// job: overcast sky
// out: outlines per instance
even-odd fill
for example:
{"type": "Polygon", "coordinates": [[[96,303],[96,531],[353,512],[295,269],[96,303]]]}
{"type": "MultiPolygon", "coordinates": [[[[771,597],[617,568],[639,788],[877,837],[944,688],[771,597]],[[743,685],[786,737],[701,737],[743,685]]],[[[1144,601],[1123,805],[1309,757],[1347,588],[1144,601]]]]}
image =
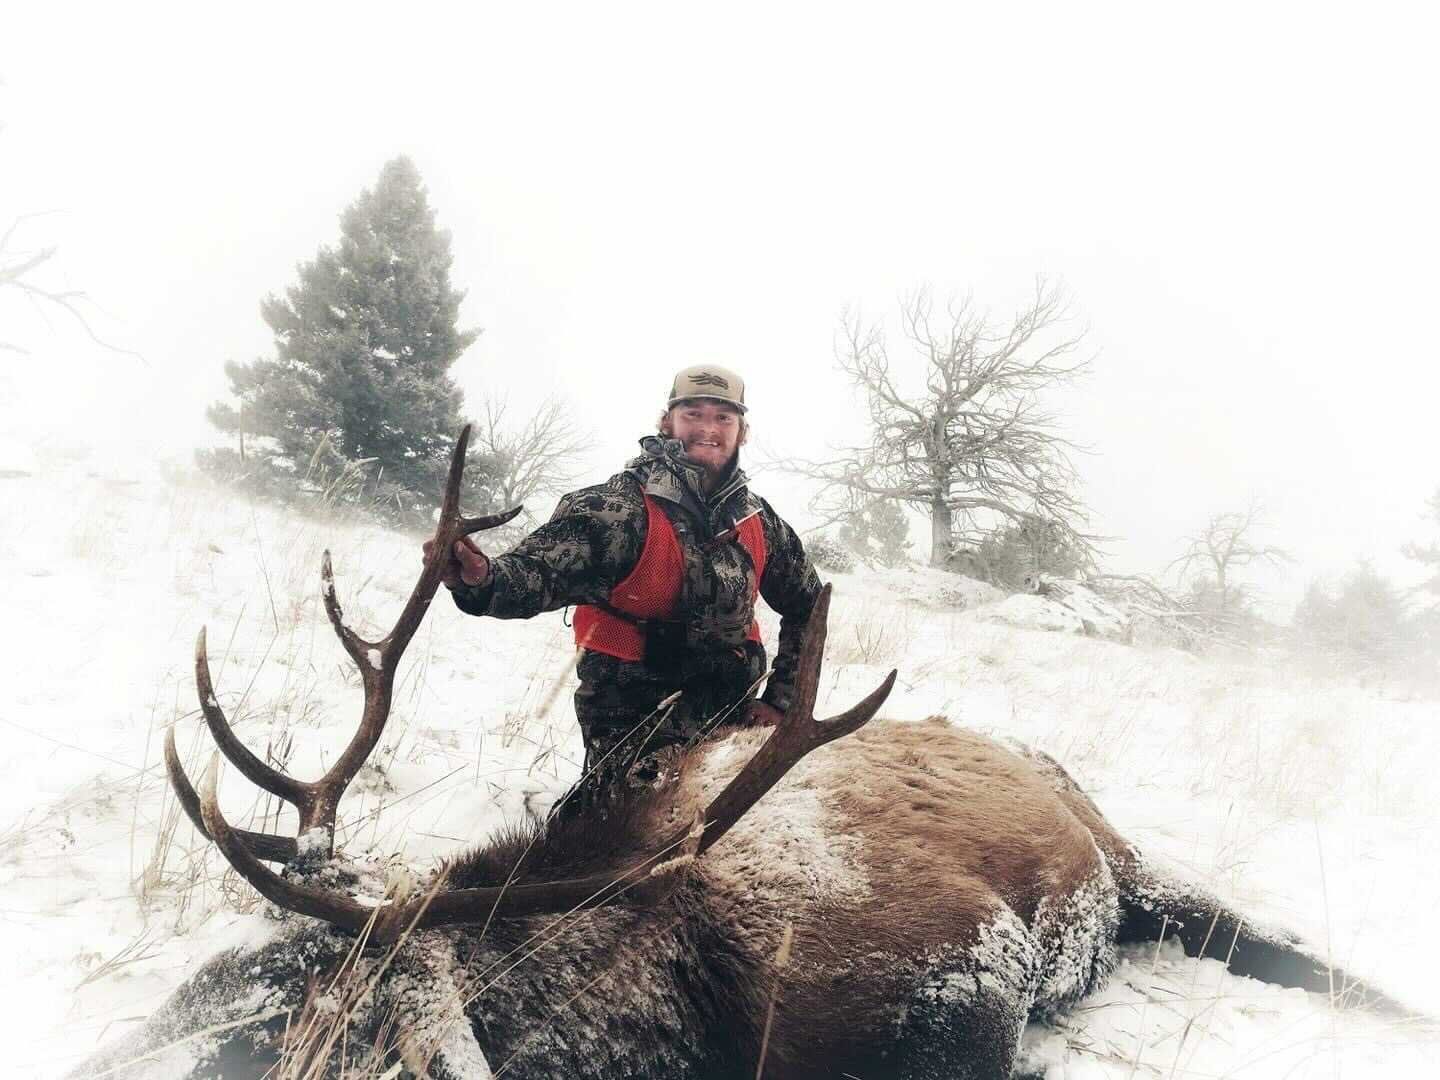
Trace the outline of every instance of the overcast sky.
{"type": "MultiPolygon", "coordinates": [[[[225,391],[222,363],[268,352],[259,299],[294,282],[295,266],[338,237],[338,214],[396,153],[414,158],[454,244],[454,282],[469,291],[464,321],[485,331],[454,371],[469,396],[505,391],[524,404],[557,390],[576,402],[596,434],[590,477],[609,475],[653,422],[675,367],[709,359],[748,376],[757,439],[774,453],[812,455],[856,432],[859,413],[830,356],[841,307],[893,319],[896,297],[925,282],[1007,316],[1039,272],[1064,280],[1097,357],[1092,376],[1057,399],[1075,438],[1095,451],[1080,461],[1096,530],[1113,536],[1116,568],[1158,571],[1211,513],[1263,502],[1270,541],[1291,548],[1299,563],[1266,583],[1281,596],[1364,555],[1403,579],[1399,543],[1427,536],[1422,504],[1440,485],[1440,377],[1431,329],[1440,283],[1434,27],[1420,5],[844,5],[472,5],[466,13],[429,5],[136,5],[33,5],[5,15],[0,40],[0,227],[22,212],[56,211],[22,223],[13,246],[60,245],[49,283],[83,288],[96,300],[95,329],[145,360],[99,351],[71,326],[0,296],[0,340],[23,340],[31,358],[0,352],[1,442],[94,439],[165,454],[211,439],[202,408],[225,391]]],[[[755,486],[801,522],[806,493],[767,471],[755,486]]]]}

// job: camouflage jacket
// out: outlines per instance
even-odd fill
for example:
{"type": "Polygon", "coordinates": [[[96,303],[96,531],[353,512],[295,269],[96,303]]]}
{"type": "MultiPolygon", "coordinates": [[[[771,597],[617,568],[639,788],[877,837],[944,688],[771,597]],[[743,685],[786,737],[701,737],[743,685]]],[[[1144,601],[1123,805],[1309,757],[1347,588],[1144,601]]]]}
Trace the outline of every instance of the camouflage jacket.
{"type": "Polygon", "coordinates": [[[684,458],[679,442],[650,435],[640,441],[644,452],[608,481],[564,495],[551,518],[508,553],[491,559],[492,579],[484,587],[459,586],[451,592],[458,607],[471,614],[505,618],[525,618],[567,606],[605,601],[639,561],[647,533],[648,517],[644,495],[655,498],[674,527],[684,556],[685,571],[677,617],[685,619],[690,630],[689,647],[698,649],[736,644],[753,617],[755,570],[739,542],[709,543],[752,513],[759,513],[768,550],[758,592],[781,617],[779,642],[771,676],[762,698],[782,710],[789,704],[802,631],[821,585],[795,531],[762,499],[748,491],[746,475],[736,467],[725,484],[708,497],[701,494],[701,469],[684,458]]]}

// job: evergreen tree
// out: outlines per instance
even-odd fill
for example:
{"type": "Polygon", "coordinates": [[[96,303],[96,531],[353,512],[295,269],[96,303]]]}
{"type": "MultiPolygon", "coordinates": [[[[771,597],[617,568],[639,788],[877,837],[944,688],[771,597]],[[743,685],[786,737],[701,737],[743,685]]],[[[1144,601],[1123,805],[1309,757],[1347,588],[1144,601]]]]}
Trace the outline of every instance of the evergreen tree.
{"type": "MultiPolygon", "coordinates": [[[[275,337],[275,357],[225,366],[238,407],[216,403],[206,414],[221,431],[239,436],[239,448],[203,456],[202,464],[270,492],[373,502],[397,521],[422,521],[437,499],[447,455],[462,424],[462,395],[447,371],[479,334],[456,326],[463,292],[450,286],[450,234],[438,228],[419,174],[410,159],[401,156],[385,164],[374,188],[367,190],[342,214],[339,246],[321,248],[313,261],[299,265],[297,284],[262,301],[261,313],[275,337]]],[[[486,469],[471,471],[470,502],[489,502],[476,489],[486,469]]]]}
{"type": "Polygon", "coordinates": [[[1361,560],[1334,587],[1312,580],[1291,621],[1297,642],[1319,653],[1345,668],[1381,667],[1401,663],[1414,655],[1421,626],[1408,617],[1400,591],[1377,572],[1371,563],[1361,560]]]}
{"type": "Polygon", "coordinates": [[[902,505],[889,499],[876,498],[865,501],[848,514],[838,530],[838,542],[860,557],[866,563],[889,567],[900,567],[910,563],[909,523],[902,505]]]}
{"type": "Polygon", "coordinates": [[[1325,651],[1334,647],[1337,627],[1339,621],[1334,590],[1320,579],[1311,579],[1292,616],[1292,628],[1297,643],[1314,651],[1325,651]]]}
{"type": "Polygon", "coordinates": [[[1378,662],[1393,661],[1403,654],[1409,643],[1411,629],[1403,600],[1398,589],[1378,573],[1368,560],[1361,560],[1342,580],[1336,607],[1342,646],[1357,656],[1378,662]]]}
{"type": "MultiPolygon", "coordinates": [[[[1426,545],[1415,543],[1404,545],[1403,551],[1408,557],[1419,562],[1426,567],[1429,577],[1415,588],[1415,592],[1424,598],[1431,615],[1440,615],[1440,542],[1433,542],[1426,545]]],[[[1427,503],[1431,518],[1435,525],[1440,526],[1440,488],[1427,503]]]]}
{"type": "Polygon", "coordinates": [[[972,547],[960,549],[949,565],[1001,587],[1020,590],[1033,575],[1047,574],[1062,578],[1078,578],[1095,566],[1089,546],[1077,543],[1069,532],[1057,523],[1036,517],[1014,524],[1007,524],[989,531],[972,547]]]}

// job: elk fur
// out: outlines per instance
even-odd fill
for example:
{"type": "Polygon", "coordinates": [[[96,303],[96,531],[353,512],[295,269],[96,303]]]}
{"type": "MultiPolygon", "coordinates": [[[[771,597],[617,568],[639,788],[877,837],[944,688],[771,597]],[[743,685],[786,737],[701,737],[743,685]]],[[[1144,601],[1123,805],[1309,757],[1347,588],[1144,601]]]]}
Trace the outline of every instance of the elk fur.
{"type": "MultiPolygon", "coordinates": [[[[1069,1006],[1101,985],[1115,967],[1117,943],[1178,935],[1189,951],[1229,960],[1232,970],[1320,992],[1344,982],[1290,936],[1256,929],[1211,896],[1160,873],[1111,827],[1080,788],[1048,757],[997,743],[938,720],[877,724],[810,754],[707,854],[633,890],[618,902],[568,915],[500,918],[485,926],[416,931],[387,959],[361,958],[362,973],[389,966],[367,998],[355,1006],[344,1052],[352,1065],[383,1043],[378,1059],[405,1061],[408,1075],[484,1077],[503,1068],[505,1077],[754,1077],[768,1008],[775,1008],[763,1071],[771,1079],[818,1077],[1008,1078],[1026,1019],[1069,1006]],[[788,927],[794,930],[790,961],[781,969],[773,962],[788,927]]],[[[135,1034],[74,1074],[88,1077],[191,1038],[121,1075],[261,1076],[273,1064],[283,1035],[352,945],[351,937],[308,918],[291,916],[279,937],[256,951],[224,953],[211,961],[135,1034]],[[273,1015],[195,1039],[194,1034],[264,1011],[273,1015]]],[[[578,876],[652,854],[653,841],[693,817],[767,738],[764,730],[737,730],[665,761],[668,783],[614,807],[606,818],[563,819],[546,831],[515,830],[447,867],[449,888],[578,876]]],[[[332,1074],[341,1067],[339,1046],[327,1049],[332,1074]]]]}

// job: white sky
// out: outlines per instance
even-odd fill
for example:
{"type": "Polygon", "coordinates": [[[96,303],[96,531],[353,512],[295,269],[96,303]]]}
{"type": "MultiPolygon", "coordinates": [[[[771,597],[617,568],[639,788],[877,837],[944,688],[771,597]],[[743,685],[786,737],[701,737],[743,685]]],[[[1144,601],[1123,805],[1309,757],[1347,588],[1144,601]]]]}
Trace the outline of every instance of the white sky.
{"type": "MultiPolygon", "coordinates": [[[[0,226],[24,211],[59,210],[22,226],[20,246],[61,245],[50,282],[85,288],[103,309],[95,328],[146,362],[96,350],[74,328],[0,296],[0,340],[24,340],[34,357],[0,356],[10,440],[93,438],[171,452],[210,438],[202,408],[225,390],[221,364],[269,351],[257,303],[293,282],[295,265],[338,237],[338,214],[397,152],[414,157],[455,248],[454,281],[469,290],[464,320],[486,331],[454,371],[472,399],[493,388],[525,403],[560,389],[596,430],[593,479],[611,473],[656,416],[673,369],[704,359],[728,364],[748,375],[757,438],[774,452],[813,455],[856,430],[855,402],[832,368],[831,336],[843,304],[893,317],[896,296],[921,283],[974,295],[1003,317],[1039,271],[1064,279],[1099,355],[1093,375],[1058,401],[1095,454],[1080,461],[1097,530],[1114,536],[1117,569],[1160,570],[1208,514],[1263,500],[1273,541],[1293,550],[1299,564],[1267,582],[1282,597],[1364,555],[1404,579],[1399,543],[1424,537],[1423,502],[1440,484],[1437,357],[1429,318],[1440,290],[1434,26],[1420,5],[1076,5],[471,5],[250,5],[219,11],[192,5],[29,5],[0,23],[0,226]]],[[[789,478],[764,474],[755,486],[803,524],[805,495],[789,478]]]]}

